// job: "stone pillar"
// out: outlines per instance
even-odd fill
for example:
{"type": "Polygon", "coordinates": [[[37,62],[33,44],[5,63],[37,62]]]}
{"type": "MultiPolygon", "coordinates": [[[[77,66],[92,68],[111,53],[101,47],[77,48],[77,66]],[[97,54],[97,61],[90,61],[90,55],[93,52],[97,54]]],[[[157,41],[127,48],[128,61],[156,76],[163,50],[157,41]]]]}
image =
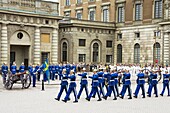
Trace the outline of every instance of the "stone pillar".
{"type": "Polygon", "coordinates": [[[51,55],[51,62],[54,64],[58,63],[58,29],[57,28],[53,28],[52,40],[52,44],[51,55]]]}
{"type": "Polygon", "coordinates": [[[169,51],[170,53],[169,48],[170,50],[169,43],[170,40],[169,39],[169,34],[170,33],[166,32],[164,34],[164,62],[165,66],[168,62],[168,65],[170,63],[169,58],[169,51]]]}
{"type": "Polygon", "coordinates": [[[4,24],[3,22],[1,32],[1,50],[0,48],[1,52],[1,64],[4,62],[8,63],[8,43],[7,30],[7,24],[4,24]]]}
{"type": "Polygon", "coordinates": [[[34,46],[34,57],[33,61],[35,61],[32,63],[36,64],[39,63],[40,65],[40,59],[41,57],[40,52],[41,54],[40,49],[40,31],[39,27],[36,27],[35,29],[35,33],[34,46]]]}
{"type": "Polygon", "coordinates": [[[164,5],[164,19],[167,20],[169,19],[169,1],[167,0],[165,0],[164,5]]]}

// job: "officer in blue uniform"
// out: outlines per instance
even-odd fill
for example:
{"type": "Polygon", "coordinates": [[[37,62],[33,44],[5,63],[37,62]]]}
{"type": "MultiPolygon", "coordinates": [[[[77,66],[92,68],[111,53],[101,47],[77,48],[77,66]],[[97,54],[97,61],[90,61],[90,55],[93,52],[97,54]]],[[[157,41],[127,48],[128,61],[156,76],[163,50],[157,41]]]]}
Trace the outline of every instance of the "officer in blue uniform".
{"type": "Polygon", "coordinates": [[[34,64],[33,67],[31,71],[32,78],[33,82],[33,87],[36,87],[36,73],[37,71],[34,64]]]}
{"type": "Polygon", "coordinates": [[[71,68],[69,63],[67,61],[66,67],[65,65],[67,75],[71,74],[70,73],[71,68]]]}
{"type": "Polygon", "coordinates": [[[52,67],[52,75],[51,79],[54,80],[56,71],[55,66],[56,65],[52,65],[51,69],[52,67]]]}
{"type": "Polygon", "coordinates": [[[3,83],[4,85],[6,83],[6,79],[8,71],[8,67],[6,63],[3,63],[2,68],[1,66],[2,71],[3,83]]]}
{"type": "Polygon", "coordinates": [[[15,75],[17,71],[17,67],[15,62],[13,62],[13,65],[11,67],[11,71],[12,75],[15,75]]]}
{"type": "Polygon", "coordinates": [[[66,69],[63,69],[63,71],[61,79],[61,83],[60,86],[61,84],[60,90],[57,97],[55,99],[59,101],[62,94],[65,89],[66,95],[67,93],[68,80],[68,76],[66,72],[66,69]]]}
{"type": "Polygon", "coordinates": [[[75,64],[73,63],[72,67],[70,68],[75,71],[74,72],[75,74],[77,72],[76,68],[77,68],[75,64]]]}
{"type": "Polygon", "coordinates": [[[48,68],[50,73],[50,79],[52,79],[52,73],[53,75],[52,70],[52,65],[50,64],[48,68]]]}
{"type": "Polygon", "coordinates": [[[154,72],[150,74],[151,82],[151,83],[148,93],[148,97],[151,97],[152,88],[154,88],[154,93],[156,96],[154,97],[158,97],[157,84],[158,84],[157,77],[157,71],[155,70],[152,71],[154,72]]]}
{"type": "Polygon", "coordinates": [[[119,97],[123,99],[126,92],[126,89],[128,89],[128,93],[129,97],[128,99],[132,99],[131,88],[131,80],[130,82],[131,74],[129,73],[129,69],[126,69],[125,73],[123,75],[123,87],[124,87],[122,91],[121,97],[119,97]]]}
{"type": "Polygon", "coordinates": [[[55,74],[55,79],[58,79],[59,69],[59,65],[57,63],[55,66],[56,73],[55,74]]]}
{"type": "Polygon", "coordinates": [[[70,83],[68,91],[64,99],[64,100],[61,101],[67,102],[69,99],[69,97],[72,91],[74,93],[75,101],[72,103],[77,103],[78,102],[76,88],[76,77],[74,71],[75,70],[71,70],[70,72],[70,76],[67,77],[70,79],[70,83]]]}
{"type": "Polygon", "coordinates": [[[40,68],[40,65],[38,63],[35,68],[37,71],[37,81],[40,81],[40,77],[41,71],[39,68],[40,68]]]}
{"type": "Polygon", "coordinates": [[[98,88],[99,84],[98,76],[97,71],[96,69],[92,70],[94,71],[93,76],[90,76],[88,77],[92,79],[92,88],[90,93],[87,99],[86,97],[86,100],[90,101],[91,98],[93,94],[97,93],[99,99],[96,101],[101,101],[102,100],[100,96],[98,88]]]}
{"type": "Polygon", "coordinates": [[[98,74],[97,72],[98,76],[99,84],[100,94],[102,94],[104,98],[105,94],[103,89],[104,85],[103,87],[104,80],[104,76],[103,78],[104,71],[103,73],[102,68],[100,68],[98,74]]]}
{"type": "Polygon", "coordinates": [[[140,71],[137,75],[138,79],[137,77],[137,85],[134,95],[135,98],[137,98],[140,88],[142,89],[142,93],[143,97],[141,98],[145,98],[145,90],[144,86],[145,82],[144,76],[145,76],[142,69],[140,69],[140,71]]]}
{"type": "Polygon", "coordinates": [[[114,73],[115,81],[115,86],[114,84],[116,96],[119,97],[119,93],[118,84],[118,74],[117,69],[114,69],[114,73]]]}
{"type": "Polygon", "coordinates": [[[59,67],[59,80],[63,79],[62,78],[62,72],[64,68],[60,62],[59,67]]]}
{"type": "Polygon", "coordinates": [[[109,90],[108,86],[109,80],[110,78],[108,77],[110,77],[108,72],[107,72],[106,68],[103,68],[104,75],[103,73],[104,80],[103,85],[106,89],[108,93],[108,88],[109,90]]]}
{"type": "Polygon", "coordinates": [[[168,94],[169,97],[170,95],[169,83],[170,79],[170,73],[169,75],[167,70],[165,70],[165,74],[163,74],[163,89],[160,95],[163,96],[165,89],[166,88],[167,88],[168,94]]]}
{"type": "Polygon", "coordinates": [[[81,76],[80,89],[79,94],[78,92],[77,98],[79,99],[84,88],[86,93],[86,98],[88,98],[88,89],[87,85],[88,85],[87,77],[87,73],[85,68],[83,68],[83,72],[84,73],[80,74],[77,75],[81,76]]]}
{"type": "MultiPolygon", "coordinates": [[[[23,62],[22,62],[20,67],[19,68],[19,72],[22,73],[25,72],[25,66],[23,62]]],[[[22,88],[24,88],[24,84],[23,77],[24,79],[24,74],[21,74],[20,77],[21,82],[22,84],[22,88]]]]}
{"type": "Polygon", "coordinates": [[[116,73],[113,71],[117,69],[111,69],[110,74],[109,87],[109,89],[107,93],[103,98],[106,100],[108,96],[110,96],[113,91],[114,97],[113,101],[114,100],[117,100],[117,97],[115,91],[115,78],[117,77],[117,73],[116,73]]]}

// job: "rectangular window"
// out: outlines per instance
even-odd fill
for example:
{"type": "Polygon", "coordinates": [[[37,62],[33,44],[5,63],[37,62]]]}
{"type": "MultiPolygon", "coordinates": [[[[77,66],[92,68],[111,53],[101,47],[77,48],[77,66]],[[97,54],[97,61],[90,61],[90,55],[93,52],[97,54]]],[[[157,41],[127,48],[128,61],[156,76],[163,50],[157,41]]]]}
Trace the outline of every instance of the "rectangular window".
{"type": "Polygon", "coordinates": [[[106,47],[111,48],[112,46],[112,41],[106,41],[106,47]]]}
{"type": "Polygon", "coordinates": [[[112,55],[106,55],[106,62],[108,63],[112,63],[112,55]]]}
{"type": "Polygon", "coordinates": [[[89,20],[94,21],[95,19],[95,11],[93,10],[91,11],[89,11],[89,20]]]}
{"type": "Polygon", "coordinates": [[[108,22],[109,20],[109,10],[107,9],[103,9],[103,22],[108,22]]]}
{"type": "Polygon", "coordinates": [[[160,37],[161,36],[161,32],[159,31],[154,31],[154,37],[160,37]]]}
{"type": "Polygon", "coordinates": [[[44,63],[48,57],[49,55],[49,53],[47,52],[42,52],[41,55],[41,64],[45,64],[44,63]]]}
{"type": "Polygon", "coordinates": [[[122,40],[122,33],[118,33],[117,36],[117,40],[122,40]]]}
{"type": "Polygon", "coordinates": [[[66,11],[68,12],[64,12],[64,16],[69,17],[70,17],[70,11],[66,11]]]}
{"type": "Polygon", "coordinates": [[[156,0],[155,2],[155,6],[154,11],[155,9],[154,14],[155,18],[161,18],[162,16],[162,0],[156,0]]]}
{"type": "Polygon", "coordinates": [[[70,0],[66,0],[66,3],[65,1],[66,6],[69,6],[70,4],[70,0]]]}
{"type": "Polygon", "coordinates": [[[85,46],[85,44],[86,40],[84,39],[79,39],[79,46],[85,46]]]}
{"type": "Polygon", "coordinates": [[[83,3],[82,2],[82,0],[77,0],[77,4],[83,3]]]}
{"type": "Polygon", "coordinates": [[[135,11],[135,20],[141,20],[142,14],[141,6],[143,5],[139,4],[136,4],[135,11]]]}
{"type": "Polygon", "coordinates": [[[46,33],[42,33],[41,36],[41,42],[44,43],[50,43],[50,34],[46,33]]]}
{"type": "Polygon", "coordinates": [[[82,19],[82,13],[80,12],[78,12],[76,16],[77,16],[77,19],[82,19]]]}
{"type": "Polygon", "coordinates": [[[86,62],[86,54],[79,54],[79,62],[86,62]]]}
{"type": "Polygon", "coordinates": [[[140,32],[135,32],[135,38],[140,38],[140,32]]]}
{"type": "Polygon", "coordinates": [[[118,7],[118,23],[124,22],[124,7],[118,7]]]}

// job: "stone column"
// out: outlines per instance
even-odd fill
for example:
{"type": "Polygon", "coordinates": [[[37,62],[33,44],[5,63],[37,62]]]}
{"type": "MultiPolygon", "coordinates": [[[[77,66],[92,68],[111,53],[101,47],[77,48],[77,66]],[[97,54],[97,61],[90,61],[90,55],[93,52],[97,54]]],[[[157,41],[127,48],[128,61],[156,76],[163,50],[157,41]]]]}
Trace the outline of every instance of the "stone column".
{"type": "Polygon", "coordinates": [[[7,24],[2,23],[4,24],[2,24],[1,35],[1,50],[0,48],[1,52],[1,63],[5,62],[8,63],[8,43],[7,30],[7,24]]]}
{"type": "Polygon", "coordinates": [[[54,64],[58,63],[58,29],[57,28],[53,28],[52,40],[52,44],[51,55],[51,62],[54,64]]]}
{"type": "Polygon", "coordinates": [[[39,63],[40,65],[40,59],[41,57],[40,52],[41,54],[40,49],[40,31],[39,27],[36,27],[35,29],[35,33],[34,46],[34,57],[33,61],[35,62],[32,62],[36,64],[39,63]]]}
{"type": "Polygon", "coordinates": [[[169,43],[170,40],[169,39],[169,34],[170,33],[166,32],[164,34],[164,64],[169,63],[170,63],[169,58],[169,51],[170,53],[169,48],[170,50],[169,43]]]}

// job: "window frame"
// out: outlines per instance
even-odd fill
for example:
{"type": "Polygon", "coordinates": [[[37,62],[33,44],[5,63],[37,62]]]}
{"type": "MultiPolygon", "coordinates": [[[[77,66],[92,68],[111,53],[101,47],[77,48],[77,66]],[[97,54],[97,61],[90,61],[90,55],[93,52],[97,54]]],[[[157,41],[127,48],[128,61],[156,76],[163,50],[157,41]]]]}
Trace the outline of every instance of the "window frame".
{"type": "Polygon", "coordinates": [[[86,39],[79,39],[79,46],[84,47],[86,46],[86,39]],[[82,41],[84,41],[82,42],[82,41]],[[83,43],[83,44],[82,43],[83,43]]]}

